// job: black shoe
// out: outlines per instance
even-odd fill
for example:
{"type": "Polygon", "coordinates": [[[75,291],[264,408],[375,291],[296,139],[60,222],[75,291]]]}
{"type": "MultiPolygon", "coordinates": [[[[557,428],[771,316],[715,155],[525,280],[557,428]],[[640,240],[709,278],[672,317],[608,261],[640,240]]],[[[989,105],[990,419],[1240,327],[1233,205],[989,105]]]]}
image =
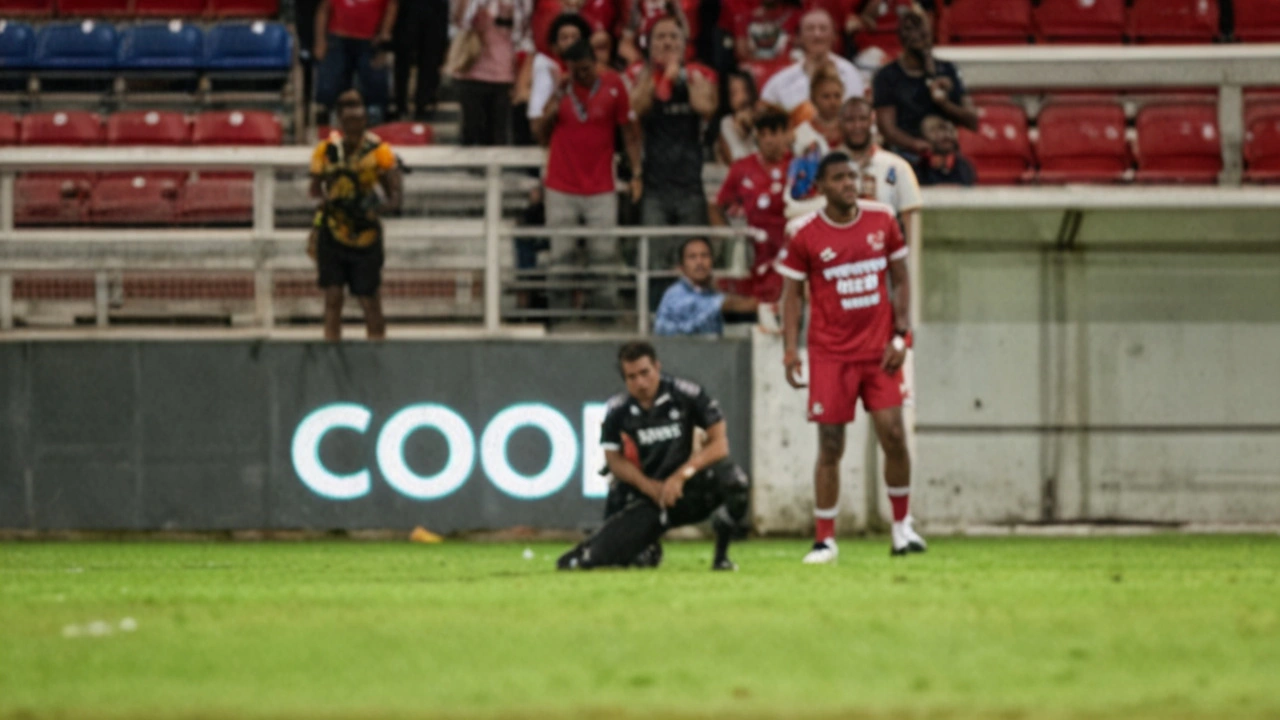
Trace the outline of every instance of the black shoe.
{"type": "Polygon", "coordinates": [[[655,542],[635,556],[630,565],[639,568],[656,568],[660,566],[663,558],[663,549],[660,543],[655,542]]]}
{"type": "Polygon", "coordinates": [[[714,571],[738,571],[738,566],[733,561],[727,558],[723,558],[714,562],[711,569],[714,571]]]}

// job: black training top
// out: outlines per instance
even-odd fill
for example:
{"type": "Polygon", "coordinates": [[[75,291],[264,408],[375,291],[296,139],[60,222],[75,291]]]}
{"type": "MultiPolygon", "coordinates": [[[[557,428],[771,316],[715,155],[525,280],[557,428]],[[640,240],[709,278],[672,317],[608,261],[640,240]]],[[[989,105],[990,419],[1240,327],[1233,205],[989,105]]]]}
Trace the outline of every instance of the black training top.
{"type": "Polygon", "coordinates": [[[646,410],[626,392],[610,398],[601,434],[601,444],[604,449],[623,452],[624,434],[635,444],[639,457],[638,465],[647,477],[660,481],[666,479],[686,462],[692,453],[693,431],[695,427],[706,429],[724,419],[719,403],[712,399],[697,383],[663,374],[652,408],[646,410]]]}
{"type": "MultiPolygon", "coordinates": [[[[933,78],[926,76],[914,77],[908,74],[899,61],[880,67],[873,79],[873,103],[876,108],[891,106],[896,107],[896,126],[913,137],[922,137],[921,124],[924,118],[930,115],[946,116],[933,98],[928,83],[933,78]]],[[[947,61],[935,60],[936,76],[951,78],[952,86],[947,99],[960,106],[967,91],[955,65],[947,61]]]]}

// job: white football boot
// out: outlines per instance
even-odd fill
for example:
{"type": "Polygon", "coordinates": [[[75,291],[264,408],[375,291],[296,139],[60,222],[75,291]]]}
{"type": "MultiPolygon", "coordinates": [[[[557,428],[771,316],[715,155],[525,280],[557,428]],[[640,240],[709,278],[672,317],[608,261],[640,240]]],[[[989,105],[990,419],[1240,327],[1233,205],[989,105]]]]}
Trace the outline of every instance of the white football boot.
{"type": "Polygon", "coordinates": [[[829,539],[819,542],[815,542],[812,548],[803,559],[803,564],[832,564],[836,562],[838,555],[838,549],[834,539],[829,539]]]}
{"type": "Polygon", "coordinates": [[[912,519],[909,515],[901,522],[893,523],[891,533],[892,542],[891,555],[898,556],[914,553],[923,553],[928,549],[925,541],[913,528],[912,519]]]}

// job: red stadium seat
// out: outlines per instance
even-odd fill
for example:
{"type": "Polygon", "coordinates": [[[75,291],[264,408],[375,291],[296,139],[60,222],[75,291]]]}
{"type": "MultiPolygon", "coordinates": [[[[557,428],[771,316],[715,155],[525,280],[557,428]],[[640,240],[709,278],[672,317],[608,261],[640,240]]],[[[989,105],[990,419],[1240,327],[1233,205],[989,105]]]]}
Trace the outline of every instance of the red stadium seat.
{"type": "Polygon", "coordinates": [[[114,113],[107,120],[107,144],[114,145],[185,145],[191,142],[191,129],[186,117],[182,113],[167,111],[130,111],[114,113]]]}
{"type": "Polygon", "coordinates": [[[1070,182],[1114,182],[1122,180],[1132,164],[1125,134],[1126,120],[1123,107],[1117,103],[1080,103],[1064,102],[1046,105],[1039,114],[1037,124],[1039,135],[1036,152],[1040,168],[1038,177],[1043,182],[1051,183],[1070,182]]]}
{"type": "Polygon", "coordinates": [[[1010,103],[979,106],[979,127],[977,133],[964,129],[959,129],[959,140],[962,154],[970,159],[974,166],[979,184],[1011,184],[1029,181],[1033,175],[1034,157],[1028,135],[1026,115],[1021,106],[1010,103]]]}
{"type": "Polygon", "coordinates": [[[18,120],[14,116],[7,113],[0,113],[0,146],[5,146],[18,145],[20,137],[20,125],[18,120]]]}
{"type": "Polygon", "coordinates": [[[61,175],[47,174],[40,176],[22,176],[15,181],[15,223],[20,226],[41,225],[70,225],[83,223],[85,214],[85,201],[93,184],[83,175],[61,175]]]}
{"type": "Polygon", "coordinates": [[[1039,37],[1043,42],[1058,43],[1123,43],[1125,31],[1125,0],[1042,0],[1034,14],[1039,37]]]}
{"type": "Polygon", "coordinates": [[[1249,182],[1264,183],[1280,183],[1280,103],[1270,102],[1250,108],[1246,115],[1246,130],[1243,155],[1246,167],[1245,177],[1249,182]]]}
{"type": "Polygon", "coordinates": [[[422,146],[431,145],[433,138],[433,131],[431,126],[425,123],[417,122],[397,122],[386,124],[373,128],[372,132],[393,146],[422,146]]]}
{"type": "Polygon", "coordinates": [[[24,116],[21,123],[23,145],[97,145],[103,142],[103,127],[100,119],[96,114],[80,111],[60,111],[56,112],[32,113],[24,116]]]}
{"type": "Polygon", "coordinates": [[[209,13],[215,17],[223,18],[234,17],[263,18],[273,18],[279,14],[279,0],[209,0],[209,13]]]}
{"type": "Polygon", "coordinates": [[[1221,140],[1218,130],[1216,105],[1210,104],[1183,105],[1175,104],[1152,104],[1142,109],[1136,118],[1137,138],[1136,152],[1138,164],[1137,180],[1144,182],[1215,183],[1222,169],[1221,140]]]}
{"type": "Polygon", "coordinates": [[[96,224],[145,225],[171,225],[175,219],[174,202],[178,188],[177,183],[144,175],[104,177],[95,185],[90,196],[88,211],[89,222],[96,224]]]}
{"type": "Polygon", "coordinates": [[[130,14],[129,0],[57,0],[58,14],[64,17],[102,17],[125,16],[130,14]]]}
{"type": "Polygon", "coordinates": [[[1274,0],[1233,0],[1234,16],[1234,35],[1236,39],[1247,42],[1280,42],[1280,4],[1274,0]]]}
{"type": "Polygon", "coordinates": [[[247,225],[252,223],[253,203],[253,179],[210,177],[187,183],[180,195],[177,208],[178,222],[185,224],[247,225]]]}
{"type": "Polygon", "coordinates": [[[7,17],[48,17],[54,15],[54,0],[5,0],[2,13],[7,17]]]}
{"type": "Polygon", "coordinates": [[[1033,33],[1031,5],[1030,0],[954,0],[943,12],[939,27],[940,37],[944,43],[979,44],[1026,44],[1033,33]]]}
{"type": "Polygon", "coordinates": [[[213,111],[202,113],[196,117],[193,132],[193,142],[197,145],[280,145],[283,135],[279,121],[272,113],[264,111],[213,111]]]}
{"type": "Polygon", "coordinates": [[[187,18],[204,16],[207,11],[208,0],[135,0],[134,14],[141,17],[187,18]]]}
{"type": "Polygon", "coordinates": [[[1217,0],[1134,0],[1129,17],[1129,36],[1137,43],[1206,43],[1214,41],[1219,33],[1219,8],[1217,0]]]}

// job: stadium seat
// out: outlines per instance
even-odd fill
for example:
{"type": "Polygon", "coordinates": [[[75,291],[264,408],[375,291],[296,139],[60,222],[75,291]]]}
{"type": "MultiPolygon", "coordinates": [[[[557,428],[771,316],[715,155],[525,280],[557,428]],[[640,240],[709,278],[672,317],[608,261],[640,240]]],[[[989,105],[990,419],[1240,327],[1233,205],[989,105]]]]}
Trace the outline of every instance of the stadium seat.
{"type": "Polygon", "coordinates": [[[0,146],[10,146],[18,144],[20,137],[20,126],[18,120],[14,116],[7,113],[0,113],[0,146]]]}
{"type": "Polygon", "coordinates": [[[96,114],[80,111],[57,111],[59,112],[31,113],[22,118],[22,143],[26,145],[67,145],[80,146],[101,144],[103,140],[103,127],[100,119],[96,114]]]}
{"type": "Polygon", "coordinates": [[[38,177],[24,176],[17,178],[15,185],[15,223],[20,226],[41,225],[67,225],[78,224],[84,222],[85,202],[92,184],[86,177],[79,175],[43,175],[38,177]]]}
{"type": "Polygon", "coordinates": [[[6,0],[3,9],[4,15],[8,17],[48,17],[54,14],[54,0],[6,0]]]}
{"type": "Polygon", "coordinates": [[[205,67],[212,72],[251,72],[288,73],[292,66],[293,58],[292,37],[284,26],[277,22],[260,22],[220,24],[211,29],[207,35],[205,49],[205,67]]]}
{"type": "Polygon", "coordinates": [[[174,20],[168,23],[147,23],[130,28],[123,33],[119,53],[119,67],[124,70],[143,71],[175,71],[191,73],[197,72],[203,66],[203,34],[198,27],[174,20]]]}
{"type": "Polygon", "coordinates": [[[1010,103],[979,106],[979,127],[977,132],[959,129],[959,138],[962,154],[970,159],[974,166],[979,184],[1010,184],[1029,181],[1033,175],[1034,157],[1028,135],[1026,115],[1021,106],[1010,103]]]}
{"type": "Polygon", "coordinates": [[[209,0],[209,13],[215,17],[225,18],[234,17],[261,18],[275,18],[279,13],[279,0],[209,0]]]}
{"type": "Polygon", "coordinates": [[[1122,180],[1132,164],[1126,138],[1126,120],[1123,106],[1114,102],[1083,103],[1064,102],[1047,104],[1040,112],[1037,122],[1039,133],[1036,153],[1040,169],[1038,176],[1040,181],[1048,183],[1077,182],[1116,182],[1122,180]]]}
{"type": "Polygon", "coordinates": [[[1233,0],[1234,16],[1234,38],[1246,42],[1280,42],[1280,4],[1274,0],[1233,0]]]}
{"type": "Polygon", "coordinates": [[[1216,105],[1210,104],[1151,104],[1140,110],[1136,118],[1137,138],[1136,152],[1138,164],[1137,180],[1145,182],[1215,183],[1222,168],[1221,141],[1218,130],[1216,105]]]}
{"type": "Polygon", "coordinates": [[[1128,34],[1133,41],[1141,43],[1206,43],[1214,41],[1219,33],[1219,6],[1217,0],[1135,0],[1130,10],[1128,34]]]}
{"type": "Polygon", "coordinates": [[[380,138],[394,146],[420,146],[431,145],[433,138],[433,130],[429,124],[418,122],[398,122],[381,125],[372,129],[380,138]]]}
{"type": "Polygon", "coordinates": [[[30,25],[20,22],[0,20],[0,72],[15,70],[24,70],[33,67],[34,63],[36,43],[36,35],[30,25]]]}
{"type": "Polygon", "coordinates": [[[1280,103],[1270,103],[1260,107],[1254,108],[1247,114],[1246,131],[1243,154],[1246,167],[1245,179],[1250,182],[1261,183],[1280,183],[1280,103]]]}
{"type": "Polygon", "coordinates": [[[134,13],[140,17],[190,18],[204,16],[207,9],[207,0],[135,0],[134,13]]]}
{"type": "Polygon", "coordinates": [[[1042,0],[1034,13],[1038,36],[1042,42],[1057,43],[1123,43],[1125,31],[1125,0],[1042,0]]]}
{"type": "Polygon", "coordinates": [[[944,8],[939,28],[941,40],[946,43],[975,44],[1026,44],[1033,33],[1031,6],[1030,0],[955,0],[944,8]]]}
{"type": "Polygon", "coordinates": [[[96,224],[145,225],[163,225],[172,224],[175,218],[175,199],[179,185],[168,179],[159,179],[137,174],[138,175],[105,177],[96,183],[90,195],[87,215],[90,222],[96,224]]]}
{"type": "Polygon", "coordinates": [[[119,17],[131,14],[129,0],[57,0],[58,14],[64,17],[119,17]]]}
{"type": "Polygon", "coordinates": [[[41,70],[112,70],[117,64],[118,37],[115,28],[109,24],[86,20],[75,22],[65,22],[46,25],[38,34],[35,61],[36,67],[41,70]]]}
{"type": "Polygon", "coordinates": [[[283,135],[281,126],[278,120],[272,113],[264,111],[212,111],[202,113],[196,117],[193,132],[193,143],[198,145],[281,145],[283,135]]]}
{"type": "Polygon", "coordinates": [[[219,177],[206,177],[186,183],[179,198],[177,208],[178,222],[185,224],[247,225],[252,223],[253,203],[253,183],[251,178],[219,177]]]}
{"type": "Polygon", "coordinates": [[[128,111],[112,114],[107,121],[106,143],[112,145],[188,145],[191,141],[191,129],[186,117],[181,113],[169,111],[128,111]]]}

